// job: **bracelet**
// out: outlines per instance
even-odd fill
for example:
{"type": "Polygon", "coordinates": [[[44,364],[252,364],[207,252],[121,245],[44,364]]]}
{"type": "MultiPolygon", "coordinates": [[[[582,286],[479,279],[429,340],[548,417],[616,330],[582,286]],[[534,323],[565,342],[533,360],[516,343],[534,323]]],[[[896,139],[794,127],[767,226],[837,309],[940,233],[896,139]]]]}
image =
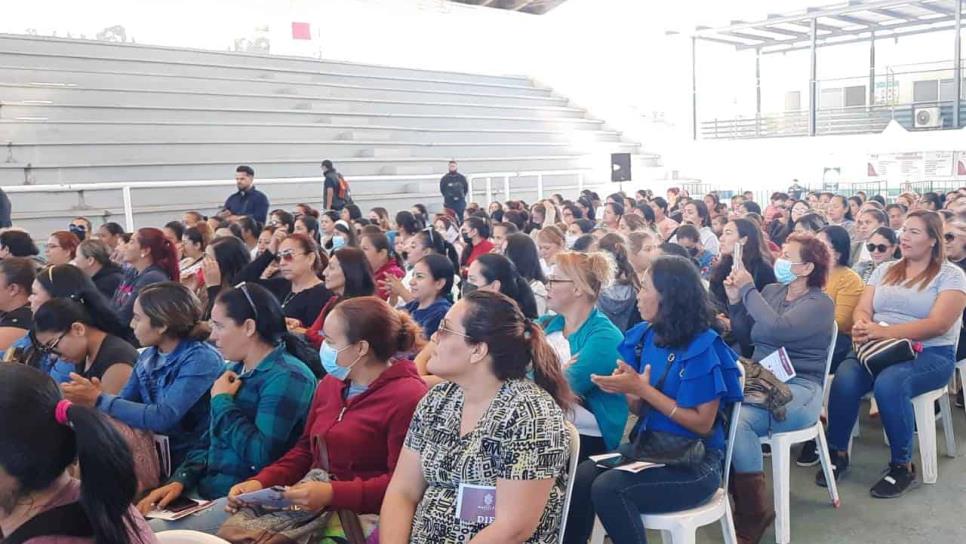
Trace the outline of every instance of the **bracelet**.
{"type": "Polygon", "coordinates": [[[669,414],[668,415],[668,419],[674,420],[673,419],[673,417],[675,413],[678,409],[678,405],[676,403],[673,408],[669,414]]]}

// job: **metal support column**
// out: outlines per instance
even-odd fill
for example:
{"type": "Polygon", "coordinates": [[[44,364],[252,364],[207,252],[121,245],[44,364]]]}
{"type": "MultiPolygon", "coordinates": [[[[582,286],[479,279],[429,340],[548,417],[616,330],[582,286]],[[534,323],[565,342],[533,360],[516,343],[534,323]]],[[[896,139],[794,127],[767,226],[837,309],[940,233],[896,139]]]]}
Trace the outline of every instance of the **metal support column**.
{"type": "Polygon", "coordinates": [[[875,33],[871,31],[870,36],[869,65],[868,99],[868,104],[870,107],[875,105],[875,69],[876,65],[875,54],[875,33]]]}
{"type": "Polygon", "coordinates": [[[808,125],[808,132],[809,136],[815,136],[817,132],[817,106],[818,102],[817,87],[817,18],[811,19],[810,36],[811,41],[810,58],[809,100],[808,125]]]}
{"type": "Polygon", "coordinates": [[[692,36],[691,42],[692,84],[692,136],[693,140],[698,140],[698,135],[697,101],[696,74],[696,53],[697,37],[692,36]]]}
{"type": "Polygon", "coordinates": [[[756,108],[756,121],[755,125],[756,131],[756,135],[760,135],[761,120],[762,112],[762,100],[761,77],[761,48],[755,48],[755,64],[756,108]]]}
{"type": "Polygon", "coordinates": [[[954,94],[955,98],[953,108],[953,128],[958,128],[962,126],[961,119],[962,85],[963,76],[962,73],[962,12],[964,5],[964,0],[956,0],[955,23],[954,80],[954,94]]]}

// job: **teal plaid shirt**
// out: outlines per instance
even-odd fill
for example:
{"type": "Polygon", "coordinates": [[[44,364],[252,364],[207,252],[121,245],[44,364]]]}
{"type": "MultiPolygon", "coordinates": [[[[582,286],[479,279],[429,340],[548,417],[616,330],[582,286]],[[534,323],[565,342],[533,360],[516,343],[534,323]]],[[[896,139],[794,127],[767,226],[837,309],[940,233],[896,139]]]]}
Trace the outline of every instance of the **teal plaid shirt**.
{"type": "Polygon", "coordinates": [[[182,483],[187,494],[191,492],[205,499],[214,499],[226,496],[231,486],[249,478],[280,457],[292,447],[301,434],[306,421],[317,382],[307,366],[280,346],[273,351],[251,373],[243,374],[243,363],[229,363],[225,368],[237,373],[244,381],[236,396],[221,394],[211,399],[211,415],[210,426],[199,445],[187,454],[185,461],[174,471],[171,481],[182,483]]]}

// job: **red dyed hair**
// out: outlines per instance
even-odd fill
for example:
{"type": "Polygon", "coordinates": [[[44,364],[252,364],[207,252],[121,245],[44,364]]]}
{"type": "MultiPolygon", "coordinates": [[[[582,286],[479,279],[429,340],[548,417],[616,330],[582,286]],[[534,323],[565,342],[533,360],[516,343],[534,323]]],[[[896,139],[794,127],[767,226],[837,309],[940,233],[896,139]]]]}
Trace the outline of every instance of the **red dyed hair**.
{"type": "Polygon", "coordinates": [[[807,281],[807,286],[821,288],[825,287],[832,262],[832,257],[826,245],[815,236],[809,233],[794,233],[787,238],[786,243],[796,243],[800,245],[800,255],[803,263],[809,263],[813,264],[813,270],[809,275],[807,281]]]}
{"type": "Polygon", "coordinates": [[[180,268],[175,245],[168,239],[164,235],[163,231],[157,228],[150,227],[142,228],[137,231],[137,239],[139,244],[142,248],[147,249],[154,265],[159,267],[166,272],[172,281],[180,281],[180,268]]]}
{"type": "Polygon", "coordinates": [[[68,231],[55,231],[49,236],[57,239],[59,246],[64,250],[69,252],[72,259],[76,256],[76,250],[80,243],[80,239],[74,234],[68,231]]]}

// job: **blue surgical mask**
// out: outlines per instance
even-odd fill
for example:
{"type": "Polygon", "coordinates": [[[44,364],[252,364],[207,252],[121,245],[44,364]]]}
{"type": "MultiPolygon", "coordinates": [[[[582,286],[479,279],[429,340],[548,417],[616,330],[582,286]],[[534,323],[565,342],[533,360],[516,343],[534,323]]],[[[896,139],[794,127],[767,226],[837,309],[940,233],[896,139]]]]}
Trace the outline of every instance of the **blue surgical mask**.
{"type": "Polygon", "coordinates": [[[333,251],[344,247],[346,242],[344,236],[333,236],[332,241],[333,251]]]}
{"type": "Polygon", "coordinates": [[[787,259],[780,258],[775,261],[774,267],[774,271],[777,281],[786,286],[794,281],[799,277],[792,271],[791,267],[795,264],[801,264],[799,263],[793,263],[787,259]]]}
{"type": "Polygon", "coordinates": [[[338,350],[331,346],[327,341],[323,341],[319,352],[321,363],[327,374],[341,381],[346,379],[351,369],[361,358],[361,356],[348,366],[344,367],[338,364],[337,359],[339,354],[350,346],[338,350]]]}

